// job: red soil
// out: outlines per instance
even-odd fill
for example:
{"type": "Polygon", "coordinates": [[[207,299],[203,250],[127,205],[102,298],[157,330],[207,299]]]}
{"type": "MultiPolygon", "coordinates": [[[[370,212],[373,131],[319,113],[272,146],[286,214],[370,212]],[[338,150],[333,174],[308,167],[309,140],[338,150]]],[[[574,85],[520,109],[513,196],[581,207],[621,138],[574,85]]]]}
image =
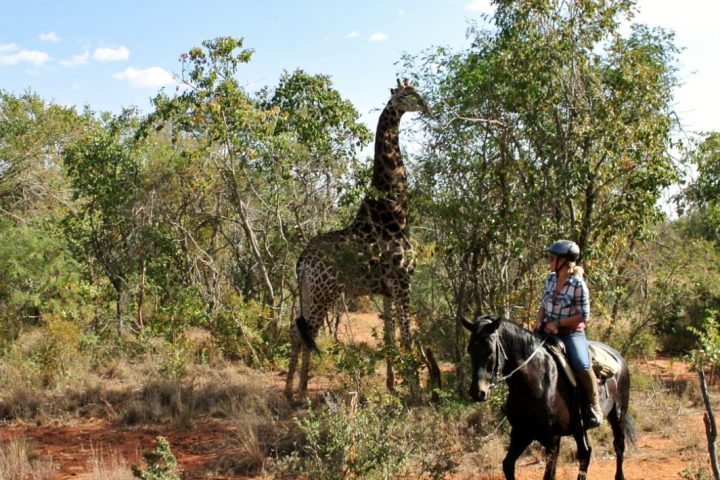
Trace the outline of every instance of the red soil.
{"type": "MultiPolygon", "coordinates": [[[[142,464],[141,453],[152,449],[155,438],[160,435],[167,437],[179,463],[185,479],[248,478],[239,476],[220,476],[206,472],[218,471],[216,462],[220,456],[227,457],[237,443],[237,436],[229,422],[216,419],[205,419],[195,422],[191,430],[159,426],[151,427],[120,427],[100,419],[87,419],[65,424],[37,426],[19,422],[0,426],[0,442],[16,438],[24,438],[35,456],[51,460],[59,469],[56,479],[91,479],[89,458],[112,455],[125,458],[128,464],[142,464]]],[[[679,480],[682,472],[692,465],[707,468],[702,408],[690,406],[677,411],[677,423],[683,433],[676,438],[660,429],[638,433],[638,448],[628,448],[624,469],[628,480],[679,480]]],[[[637,367],[664,380],[684,380],[695,381],[686,363],[668,358],[657,358],[640,363],[637,367]]],[[[350,322],[344,321],[340,328],[340,337],[346,341],[375,341],[371,330],[382,325],[375,315],[354,315],[350,322]]],[[[588,477],[598,479],[614,478],[615,460],[613,455],[599,455],[594,453],[588,477]]],[[[542,478],[544,463],[530,455],[518,461],[517,480],[533,480],[542,478]]],[[[503,478],[499,466],[490,473],[476,473],[462,471],[454,476],[454,480],[476,479],[499,480],[503,478]]],[[[558,480],[575,479],[578,473],[575,462],[566,461],[558,467],[558,480]]]]}

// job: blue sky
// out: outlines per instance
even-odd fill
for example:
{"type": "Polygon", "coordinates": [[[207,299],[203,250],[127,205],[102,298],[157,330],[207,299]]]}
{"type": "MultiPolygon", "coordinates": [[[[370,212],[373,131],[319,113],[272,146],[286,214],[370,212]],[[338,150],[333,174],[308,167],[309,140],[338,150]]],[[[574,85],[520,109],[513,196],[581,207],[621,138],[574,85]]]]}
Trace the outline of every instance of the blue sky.
{"type": "MultiPolygon", "coordinates": [[[[344,97],[350,99],[372,129],[399,69],[396,63],[404,52],[417,53],[431,46],[446,45],[458,50],[466,44],[465,35],[469,20],[479,20],[481,12],[491,12],[490,0],[373,0],[367,1],[191,0],[78,0],[34,1],[0,0],[0,88],[16,94],[29,88],[45,99],[61,103],[117,112],[123,106],[137,106],[149,112],[151,99],[162,85],[170,85],[179,69],[178,55],[208,39],[226,35],[245,38],[245,47],[256,50],[252,62],[241,69],[240,80],[251,89],[276,84],[283,70],[301,68],[310,73],[327,74],[344,97]]],[[[720,67],[716,59],[720,41],[720,30],[715,24],[720,16],[720,3],[716,0],[685,0],[680,8],[675,0],[639,0],[637,22],[674,29],[678,46],[686,48],[680,56],[681,76],[685,84],[676,93],[676,109],[688,130],[720,130],[720,99],[716,93],[720,80],[720,67]]]]}

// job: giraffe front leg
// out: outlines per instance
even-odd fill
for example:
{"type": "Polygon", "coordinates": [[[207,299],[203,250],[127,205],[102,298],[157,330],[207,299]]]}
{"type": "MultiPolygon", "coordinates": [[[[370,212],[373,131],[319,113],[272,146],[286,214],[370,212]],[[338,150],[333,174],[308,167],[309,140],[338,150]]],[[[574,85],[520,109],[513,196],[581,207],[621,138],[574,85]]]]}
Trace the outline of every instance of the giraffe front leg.
{"type": "Polygon", "coordinates": [[[410,298],[409,293],[409,281],[399,281],[395,290],[395,313],[399,323],[403,361],[403,374],[410,388],[412,398],[417,397],[419,385],[418,368],[418,364],[415,353],[413,349],[413,341],[409,315],[410,298]]]}
{"type": "Polygon", "coordinates": [[[311,352],[309,348],[303,345],[301,349],[302,355],[302,362],[300,370],[299,386],[298,390],[298,394],[299,398],[304,400],[307,396],[307,387],[309,378],[310,362],[310,354],[311,352]]]}
{"type": "Polygon", "coordinates": [[[393,302],[391,297],[387,296],[383,296],[383,312],[382,316],[384,324],[384,340],[386,367],[387,374],[386,379],[386,385],[389,391],[394,391],[395,382],[394,378],[393,363],[395,344],[395,328],[393,316],[393,302]]]}

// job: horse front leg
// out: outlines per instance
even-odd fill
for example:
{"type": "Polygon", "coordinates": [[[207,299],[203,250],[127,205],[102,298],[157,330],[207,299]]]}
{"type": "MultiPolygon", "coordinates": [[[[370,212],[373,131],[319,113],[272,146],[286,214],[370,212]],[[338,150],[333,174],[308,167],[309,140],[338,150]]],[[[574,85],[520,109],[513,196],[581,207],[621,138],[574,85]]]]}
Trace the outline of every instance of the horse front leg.
{"type": "Polygon", "coordinates": [[[586,480],[591,457],[592,449],[590,445],[586,430],[582,429],[575,433],[574,436],[577,446],[577,457],[579,464],[579,471],[577,479],[580,480],[586,480]]]}
{"type": "Polygon", "coordinates": [[[549,443],[545,445],[546,455],[546,466],[543,480],[554,480],[556,475],[556,471],[560,449],[560,445],[561,437],[557,436],[551,439],[549,443]]]}
{"type": "Polygon", "coordinates": [[[616,404],[609,414],[608,419],[612,429],[613,435],[613,444],[616,456],[616,469],[615,480],[624,480],[623,465],[625,445],[625,432],[623,428],[626,412],[618,415],[618,405],[616,404]]]}
{"type": "Polygon", "coordinates": [[[521,455],[530,444],[532,440],[526,432],[517,431],[514,427],[511,432],[510,441],[507,454],[502,463],[504,473],[506,480],[515,480],[515,464],[520,455],[521,455]]]}

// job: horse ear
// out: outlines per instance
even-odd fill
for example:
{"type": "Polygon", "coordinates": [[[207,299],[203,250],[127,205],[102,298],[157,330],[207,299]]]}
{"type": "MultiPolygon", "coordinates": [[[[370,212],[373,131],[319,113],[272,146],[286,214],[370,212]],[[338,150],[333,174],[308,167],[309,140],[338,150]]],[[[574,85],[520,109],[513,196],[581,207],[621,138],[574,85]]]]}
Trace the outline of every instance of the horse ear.
{"type": "Polygon", "coordinates": [[[457,321],[461,323],[463,327],[464,327],[469,331],[472,333],[475,331],[475,323],[468,320],[465,316],[461,315],[459,315],[457,319],[457,321]]]}

